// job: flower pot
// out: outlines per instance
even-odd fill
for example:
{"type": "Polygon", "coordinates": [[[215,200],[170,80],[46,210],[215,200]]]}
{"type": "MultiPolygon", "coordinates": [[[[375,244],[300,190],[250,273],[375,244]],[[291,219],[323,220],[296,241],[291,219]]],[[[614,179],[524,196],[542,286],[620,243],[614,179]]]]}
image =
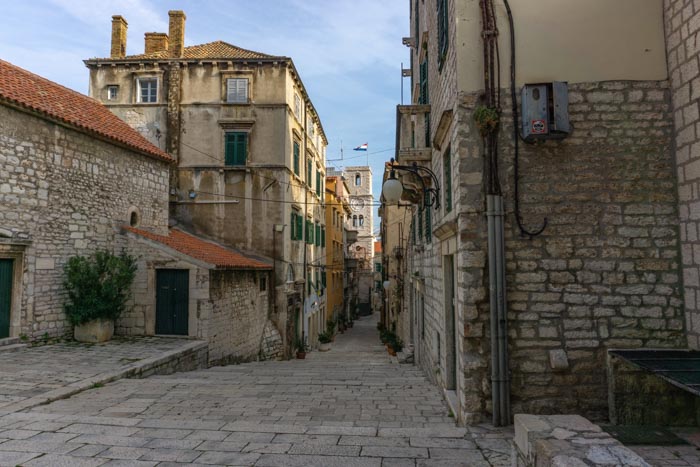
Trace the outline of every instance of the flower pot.
{"type": "Polygon", "coordinates": [[[392,356],[396,356],[397,355],[396,351],[392,348],[390,346],[389,350],[389,354],[392,356]]]}
{"type": "Polygon", "coordinates": [[[74,339],[80,342],[89,343],[97,343],[109,341],[112,337],[114,333],[114,322],[111,320],[97,319],[99,320],[93,320],[80,325],[76,325],[74,329],[74,339]]]}
{"type": "Polygon", "coordinates": [[[296,356],[297,359],[305,359],[306,355],[306,352],[303,352],[297,351],[296,356]]]}
{"type": "Polygon", "coordinates": [[[319,343],[319,351],[324,352],[328,351],[332,348],[331,347],[330,343],[319,343]]]}

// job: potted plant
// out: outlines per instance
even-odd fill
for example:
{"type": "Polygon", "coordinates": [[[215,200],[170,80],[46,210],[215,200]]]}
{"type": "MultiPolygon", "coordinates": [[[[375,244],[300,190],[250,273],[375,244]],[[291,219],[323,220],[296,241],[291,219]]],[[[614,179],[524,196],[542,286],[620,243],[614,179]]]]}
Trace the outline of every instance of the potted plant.
{"type": "Polygon", "coordinates": [[[330,337],[332,342],[333,340],[334,342],[336,328],[336,324],[335,320],[331,319],[329,319],[326,324],[326,332],[330,337]]]}
{"type": "Polygon", "coordinates": [[[297,338],[294,343],[294,347],[296,351],[296,358],[299,359],[305,359],[307,347],[303,340],[299,338],[297,338]]]}
{"type": "Polygon", "coordinates": [[[136,268],[136,260],[124,252],[118,256],[106,251],[98,251],[90,256],[76,256],[70,258],[64,269],[65,273],[64,285],[68,295],[68,300],[64,306],[67,318],[74,326],[74,338],[81,342],[95,343],[110,340],[113,334],[115,321],[125,309],[130,288],[135,276],[136,268]]]}
{"type": "Polygon", "coordinates": [[[318,336],[319,344],[319,351],[326,352],[324,351],[329,351],[330,349],[331,338],[329,334],[325,332],[321,332],[318,336]]]}

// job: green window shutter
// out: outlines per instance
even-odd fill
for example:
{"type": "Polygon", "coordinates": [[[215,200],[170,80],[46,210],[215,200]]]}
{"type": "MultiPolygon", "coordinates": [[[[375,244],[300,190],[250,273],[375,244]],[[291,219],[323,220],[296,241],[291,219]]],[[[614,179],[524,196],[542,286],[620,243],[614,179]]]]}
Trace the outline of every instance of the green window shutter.
{"type": "Polygon", "coordinates": [[[303,217],[297,213],[296,218],[296,239],[299,240],[303,240],[303,217]]]}
{"type": "Polygon", "coordinates": [[[446,57],[449,42],[448,39],[448,21],[447,0],[437,0],[437,24],[438,46],[438,61],[439,69],[441,70],[446,57]]]}
{"type": "Polygon", "coordinates": [[[316,173],[316,192],[318,196],[321,196],[321,175],[320,171],[317,170],[316,173]]]}
{"type": "Polygon", "coordinates": [[[325,227],[322,227],[321,234],[321,245],[324,249],[326,246],[326,231],[325,227]]]}
{"type": "Polygon", "coordinates": [[[430,243],[432,238],[431,211],[432,207],[428,206],[426,206],[425,213],[425,226],[426,230],[425,233],[426,243],[430,243]]]}
{"type": "Polygon", "coordinates": [[[311,159],[310,158],[307,162],[307,183],[310,188],[312,187],[312,183],[313,181],[312,177],[313,171],[313,163],[311,159]]]}
{"type": "Polygon", "coordinates": [[[420,65],[420,81],[419,88],[420,92],[419,99],[419,104],[429,104],[428,77],[428,61],[427,54],[425,59],[420,65]]]}
{"type": "Polygon", "coordinates": [[[297,233],[295,232],[296,228],[296,213],[293,211],[291,214],[290,228],[290,232],[291,240],[296,240],[297,233]]]}
{"type": "Polygon", "coordinates": [[[315,244],[316,246],[320,246],[321,242],[321,230],[319,225],[317,223],[315,226],[315,244]]]}
{"type": "Polygon", "coordinates": [[[229,166],[238,166],[246,164],[247,152],[247,146],[248,134],[244,132],[230,132],[225,134],[225,164],[229,166]]]}
{"type": "Polygon", "coordinates": [[[322,283],[324,290],[327,286],[327,278],[325,270],[322,274],[322,283]]]}
{"type": "Polygon", "coordinates": [[[299,143],[295,141],[293,144],[294,169],[294,173],[298,176],[300,175],[300,150],[299,143]]]}
{"type": "Polygon", "coordinates": [[[452,185],[451,162],[451,154],[449,146],[443,156],[444,179],[443,181],[445,197],[445,212],[447,213],[451,212],[452,208],[452,185]]]}

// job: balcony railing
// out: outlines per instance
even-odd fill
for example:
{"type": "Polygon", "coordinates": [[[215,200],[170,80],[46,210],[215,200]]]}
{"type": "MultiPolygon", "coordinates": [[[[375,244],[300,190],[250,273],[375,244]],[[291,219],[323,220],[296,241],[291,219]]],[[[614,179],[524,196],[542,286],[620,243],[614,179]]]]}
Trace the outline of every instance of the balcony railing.
{"type": "Polygon", "coordinates": [[[395,158],[400,164],[409,165],[415,162],[431,161],[431,151],[429,122],[430,114],[430,105],[397,105],[396,152],[395,158]]]}

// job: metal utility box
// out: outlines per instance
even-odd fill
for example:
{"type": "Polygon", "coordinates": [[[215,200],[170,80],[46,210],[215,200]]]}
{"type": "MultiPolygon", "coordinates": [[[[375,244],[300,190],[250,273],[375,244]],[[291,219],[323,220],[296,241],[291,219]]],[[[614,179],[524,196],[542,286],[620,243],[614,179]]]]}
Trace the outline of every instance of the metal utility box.
{"type": "Polygon", "coordinates": [[[568,83],[564,82],[551,82],[553,83],[527,84],[523,87],[521,95],[522,115],[522,136],[525,141],[532,142],[539,140],[556,139],[562,139],[569,135],[571,129],[569,121],[568,106],[568,83]]]}

